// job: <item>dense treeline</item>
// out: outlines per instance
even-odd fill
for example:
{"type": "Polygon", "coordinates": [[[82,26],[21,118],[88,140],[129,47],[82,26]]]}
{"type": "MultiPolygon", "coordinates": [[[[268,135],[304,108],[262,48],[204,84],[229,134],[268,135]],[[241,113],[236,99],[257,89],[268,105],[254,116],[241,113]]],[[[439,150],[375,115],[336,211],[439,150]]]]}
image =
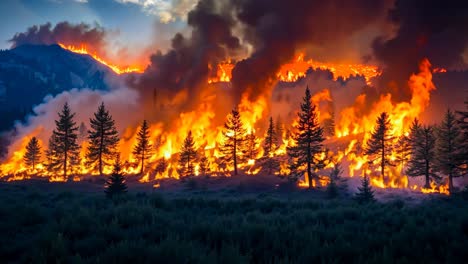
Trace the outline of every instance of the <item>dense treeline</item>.
{"type": "Polygon", "coordinates": [[[37,191],[32,186],[4,184],[0,196],[0,257],[5,264],[12,261],[23,263],[274,263],[465,263],[468,258],[468,218],[467,201],[457,197],[429,199],[418,205],[408,205],[400,200],[383,204],[372,204],[362,205],[351,200],[325,200],[311,196],[311,192],[302,192],[303,198],[291,198],[262,194],[249,198],[229,191],[212,196],[190,192],[191,198],[184,198],[183,193],[176,196],[165,194],[128,194],[126,199],[118,199],[111,202],[99,193],[37,191]]]}
{"type": "MultiPolygon", "coordinates": [[[[439,125],[421,125],[418,120],[414,120],[408,132],[398,138],[394,135],[389,113],[384,112],[380,114],[364,148],[364,154],[369,155],[369,166],[378,164],[383,183],[388,182],[389,168],[400,164],[402,174],[416,177],[425,176],[425,188],[447,182],[450,192],[454,192],[453,178],[468,174],[468,110],[454,112],[449,109],[445,114],[444,119],[439,125]]],[[[112,117],[103,102],[90,120],[90,130],[86,131],[86,126],[82,123],[79,128],[74,120],[75,115],[66,103],[62,109],[46,150],[47,158],[46,164],[49,171],[61,173],[65,181],[80,161],[78,140],[88,140],[86,156],[86,164],[94,171],[98,171],[101,177],[104,173],[104,167],[109,166],[118,154],[117,147],[119,137],[112,117]]],[[[311,188],[313,181],[318,182],[319,171],[332,162],[336,163],[325,145],[324,129],[318,119],[319,114],[316,106],[312,104],[310,91],[307,87],[297,115],[297,121],[289,132],[292,143],[287,147],[288,169],[287,176],[293,183],[304,178],[311,188]]],[[[234,175],[238,174],[239,164],[257,160],[265,173],[279,175],[280,163],[275,153],[282,141],[283,132],[279,120],[275,124],[270,117],[268,128],[261,143],[254,133],[244,128],[240,113],[236,108],[228,115],[224,126],[223,139],[218,145],[221,154],[220,167],[230,167],[234,175]],[[257,157],[261,146],[264,151],[262,157],[257,157]]],[[[149,123],[144,119],[137,135],[137,142],[132,152],[136,159],[142,176],[149,171],[162,174],[168,166],[165,158],[160,159],[155,166],[147,161],[153,156],[154,148],[149,123]]],[[[195,176],[195,165],[198,164],[198,172],[209,177],[209,166],[202,150],[196,149],[196,141],[190,131],[180,147],[177,172],[184,178],[195,176]]],[[[40,161],[41,150],[36,138],[31,138],[24,159],[26,165],[34,172],[40,161]]],[[[327,120],[327,131],[334,121],[327,120]]]]}

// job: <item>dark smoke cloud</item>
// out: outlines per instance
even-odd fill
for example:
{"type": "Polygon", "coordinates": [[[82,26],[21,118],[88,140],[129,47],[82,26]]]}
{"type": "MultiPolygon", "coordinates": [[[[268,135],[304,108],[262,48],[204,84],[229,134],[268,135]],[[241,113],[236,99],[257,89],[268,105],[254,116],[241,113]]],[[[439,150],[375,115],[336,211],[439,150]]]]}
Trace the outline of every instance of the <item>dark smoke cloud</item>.
{"type": "Polygon", "coordinates": [[[236,1],[239,20],[247,26],[245,39],[255,47],[252,56],[238,63],[233,72],[233,84],[235,89],[241,91],[248,91],[252,99],[264,92],[264,88],[269,86],[269,80],[273,79],[275,74],[279,69],[281,65],[293,58],[295,51],[312,44],[323,47],[340,41],[344,41],[355,32],[372,23],[384,12],[385,1],[375,0],[330,1],[314,0],[301,0],[292,2],[280,0],[259,0],[253,1],[242,0],[236,1]]]}
{"type": "Polygon", "coordinates": [[[384,63],[386,68],[382,76],[380,85],[397,94],[408,97],[410,92],[408,89],[400,89],[406,87],[406,81],[411,73],[417,71],[418,63],[426,56],[434,66],[449,68],[467,68],[461,55],[468,45],[468,5],[459,2],[462,1],[452,0],[443,1],[437,0],[397,0],[394,7],[389,11],[388,18],[391,23],[399,26],[398,30],[393,38],[386,40],[381,36],[374,41],[373,48],[375,57],[384,63]]]}
{"type": "Polygon", "coordinates": [[[205,86],[209,77],[215,74],[217,64],[243,51],[239,38],[233,35],[233,29],[237,23],[228,7],[221,5],[214,0],[202,0],[197,5],[188,15],[188,24],[192,29],[191,35],[187,37],[179,33],[172,38],[171,48],[166,53],[158,52],[151,56],[151,64],[140,78],[133,80],[131,85],[137,87],[145,94],[144,98],[152,98],[146,103],[157,107],[165,107],[158,105],[160,101],[167,102],[181,91],[188,92],[187,101],[182,104],[184,108],[190,108],[190,102],[196,103],[201,95],[200,89],[205,86]]]}
{"type": "Polygon", "coordinates": [[[385,0],[356,0],[346,1],[298,0],[293,3],[281,0],[237,0],[225,1],[201,0],[188,15],[188,25],[193,29],[190,38],[177,34],[172,40],[172,48],[164,54],[159,52],[151,57],[151,65],[140,79],[134,81],[133,85],[145,91],[156,101],[158,97],[173,96],[183,89],[189,90],[191,100],[197,97],[199,86],[206,86],[206,79],[214,72],[208,68],[230,57],[245,53],[248,45],[252,54],[249,57],[238,62],[233,70],[232,91],[234,104],[239,101],[241,95],[247,93],[252,100],[262,93],[269,93],[273,84],[270,82],[281,66],[292,58],[298,49],[305,48],[310,44],[323,47],[346,39],[355,32],[372,23],[385,12],[385,0]]]}
{"type": "Polygon", "coordinates": [[[85,23],[75,24],[71,24],[68,22],[61,22],[52,27],[51,23],[47,23],[39,26],[35,25],[27,29],[27,31],[22,33],[17,33],[13,38],[9,40],[12,44],[12,48],[26,44],[44,44],[48,45],[60,42],[67,45],[86,45],[95,52],[103,52],[106,44],[105,38],[106,36],[106,31],[98,25],[91,26],[85,23]]]}

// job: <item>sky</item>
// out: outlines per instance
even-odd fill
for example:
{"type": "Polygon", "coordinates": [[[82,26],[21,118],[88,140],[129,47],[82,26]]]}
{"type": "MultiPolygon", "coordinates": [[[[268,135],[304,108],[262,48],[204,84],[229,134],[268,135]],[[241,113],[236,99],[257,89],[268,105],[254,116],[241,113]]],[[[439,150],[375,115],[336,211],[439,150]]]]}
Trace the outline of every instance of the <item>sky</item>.
{"type": "Polygon", "coordinates": [[[195,3],[195,0],[0,0],[0,9],[0,49],[8,49],[11,45],[8,40],[12,38],[17,32],[24,32],[29,27],[49,22],[53,25],[62,21],[67,21],[71,23],[79,23],[83,22],[92,25],[96,23],[113,33],[113,40],[122,45],[140,47],[151,43],[162,46],[167,45],[174,32],[183,30],[186,26],[185,16],[195,3]]]}

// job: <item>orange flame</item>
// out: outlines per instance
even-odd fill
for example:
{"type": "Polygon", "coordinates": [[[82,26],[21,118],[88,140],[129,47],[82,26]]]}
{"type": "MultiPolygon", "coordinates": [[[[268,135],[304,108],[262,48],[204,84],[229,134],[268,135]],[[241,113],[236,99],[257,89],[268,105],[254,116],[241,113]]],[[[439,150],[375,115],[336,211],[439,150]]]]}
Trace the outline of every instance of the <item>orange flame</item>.
{"type": "Polygon", "coordinates": [[[134,72],[141,73],[143,72],[143,67],[136,66],[126,67],[117,66],[117,65],[110,63],[106,61],[100,57],[95,53],[91,53],[87,48],[86,45],[82,45],[78,47],[71,45],[65,45],[61,43],[57,44],[62,48],[70,51],[74,53],[89,55],[97,61],[113,70],[116,74],[130,73],[134,72]]]}

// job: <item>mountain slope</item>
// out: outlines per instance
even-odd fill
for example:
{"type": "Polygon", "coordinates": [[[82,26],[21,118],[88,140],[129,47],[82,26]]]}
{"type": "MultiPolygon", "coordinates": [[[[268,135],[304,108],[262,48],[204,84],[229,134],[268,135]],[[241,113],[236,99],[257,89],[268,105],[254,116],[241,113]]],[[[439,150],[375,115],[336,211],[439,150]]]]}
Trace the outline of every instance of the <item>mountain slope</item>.
{"type": "Polygon", "coordinates": [[[86,88],[103,90],[110,89],[105,79],[109,77],[118,77],[115,73],[106,66],[94,60],[91,56],[87,55],[77,54],[64,49],[57,45],[25,45],[9,50],[0,51],[0,116],[2,117],[0,121],[0,132],[11,128],[15,120],[20,120],[24,119],[26,115],[30,113],[33,106],[42,102],[43,98],[48,94],[55,95],[67,90],[74,88],[86,88]]]}

